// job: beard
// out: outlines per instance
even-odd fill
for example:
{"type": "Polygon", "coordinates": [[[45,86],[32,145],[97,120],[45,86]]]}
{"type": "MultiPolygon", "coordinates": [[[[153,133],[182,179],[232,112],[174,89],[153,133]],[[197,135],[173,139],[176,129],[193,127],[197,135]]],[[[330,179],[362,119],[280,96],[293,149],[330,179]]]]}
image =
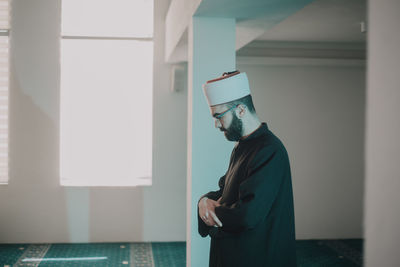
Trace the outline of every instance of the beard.
{"type": "Polygon", "coordinates": [[[220,130],[225,132],[224,133],[224,134],[228,141],[237,141],[242,137],[242,133],[243,127],[242,120],[237,117],[235,113],[233,116],[233,118],[231,124],[227,129],[223,128],[220,130]]]}

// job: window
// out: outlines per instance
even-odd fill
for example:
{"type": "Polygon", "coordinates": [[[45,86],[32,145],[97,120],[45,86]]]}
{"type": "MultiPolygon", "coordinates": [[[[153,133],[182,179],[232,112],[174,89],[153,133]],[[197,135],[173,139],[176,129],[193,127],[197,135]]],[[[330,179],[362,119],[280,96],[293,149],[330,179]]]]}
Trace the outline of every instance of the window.
{"type": "Polygon", "coordinates": [[[10,0],[0,0],[0,184],[7,184],[9,179],[8,170],[8,116],[9,82],[9,50],[10,14],[10,0]]]}
{"type": "Polygon", "coordinates": [[[153,35],[153,0],[62,0],[61,69],[60,117],[60,173],[62,185],[79,186],[131,186],[151,184],[152,154],[152,93],[153,35]]]}

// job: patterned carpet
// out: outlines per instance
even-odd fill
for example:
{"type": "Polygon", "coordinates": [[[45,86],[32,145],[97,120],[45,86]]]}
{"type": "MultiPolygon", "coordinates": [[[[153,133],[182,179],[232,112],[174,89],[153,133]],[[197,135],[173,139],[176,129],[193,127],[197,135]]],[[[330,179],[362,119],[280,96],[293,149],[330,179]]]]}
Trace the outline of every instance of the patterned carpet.
{"type": "Polygon", "coordinates": [[[298,266],[301,267],[337,267],[355,267],[362,266],[363,260],[362,261],[363,239],[346,239],[344,240],[300,240],[296,241],[296,249],[298,266]]]}
{"type": "MultiPolygon", "coordinates": [[[[186,242],[154,242],[152,243],[100,243],[78,244],[0,244],[0,267],[16,267],[25,266],[36,267],[49,266],[53,267],[64,266],[77,266],[84,267],[88,266],[111,267],[121,266],[140,267],[182,267],[186,266],[186,242]]],[[[362,259],[363,239],[346,239],[344,240],[300,240],[296,241],[296,245],[298,262],[298,267],[334,267],[338,266],[345,267],[355,267],[362,266],[362,259]]]]}

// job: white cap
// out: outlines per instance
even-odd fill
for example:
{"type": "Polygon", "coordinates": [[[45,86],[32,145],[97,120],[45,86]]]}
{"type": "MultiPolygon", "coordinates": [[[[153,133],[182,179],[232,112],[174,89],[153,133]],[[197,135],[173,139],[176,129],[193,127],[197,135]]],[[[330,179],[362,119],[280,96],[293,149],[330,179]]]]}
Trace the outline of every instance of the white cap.
{"type": "Polygon", "coordinates": [[[245,72],[241,73],[238,71],[226,75],[226,72],[219,78],[207,81],[206,84],[203,84],[203,90],[209,105],[212,106],[229,102],[239,99],[250,94],[249,82],[247,76],[245,72]]]}

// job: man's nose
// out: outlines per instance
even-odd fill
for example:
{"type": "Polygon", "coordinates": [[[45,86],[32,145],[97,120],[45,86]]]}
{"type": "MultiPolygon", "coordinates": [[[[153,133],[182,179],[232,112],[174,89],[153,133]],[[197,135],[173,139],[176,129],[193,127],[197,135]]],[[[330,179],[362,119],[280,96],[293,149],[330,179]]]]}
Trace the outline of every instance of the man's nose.
{"type": "Polygon", "coordinates": [[[220,128],[221,126],[221,124],[219,120],[217,119],[215,119],[215,128],[220,128]]]}

